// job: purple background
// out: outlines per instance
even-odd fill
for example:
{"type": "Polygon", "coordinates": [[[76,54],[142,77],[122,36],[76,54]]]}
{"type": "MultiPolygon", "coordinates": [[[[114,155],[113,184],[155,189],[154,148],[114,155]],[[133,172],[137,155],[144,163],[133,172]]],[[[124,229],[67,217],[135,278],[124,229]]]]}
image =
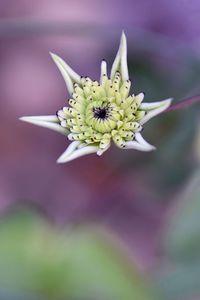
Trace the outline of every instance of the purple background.
{"type": "Polygon", "coordinates": [[[56,165],[56,160],[68,145],[68,141],[62,136],[48,130],[20,122],[18,118],[24,115],[38,115],[53,114],[66,103],[68,96],[64,82],[48,52],[55,52],[67,61],[78,73],[98,79],[101,59],[106,58],[110,67],[117,50],[122,29],[126,32],[128,40],[128,55],[131,78],[134,82],[133,91],[146,91],[146,101],[159,100],[170,97],[175,97],[175,101],[199,93],[200,73],[195,62],[199,60],[200,52],[200,1],[179,0],[89,1],[50,1],[0,0],[0,162],[0,209],[1,215],[15,203],[29,203],[40,209],[52,220],[58,223],[67,224],[71,222],[94,221],[112,228],[129,247],[143,269],[154,267],[160,256],[159,247],[161,229],[168,221],[172,206],[179,202],[177,195],[195,167],[197,156],[194,144],[196,131],[192,128],[181,151],[174,154],[171,140],[182,132],[187,132],[188,126],[179,131],[182,119],[195,120],[191,111],[183,113],[184,117],[179,113],[169,113],[146,125],[144,136],[158,147],[158,151],[154,153],[139,153],[135,151],[121,151],[113,147],[99,158],[94,155],[82,158],[65,165],[56,165]],[[144,78],[145,69],[149,75],[144,78]]]}

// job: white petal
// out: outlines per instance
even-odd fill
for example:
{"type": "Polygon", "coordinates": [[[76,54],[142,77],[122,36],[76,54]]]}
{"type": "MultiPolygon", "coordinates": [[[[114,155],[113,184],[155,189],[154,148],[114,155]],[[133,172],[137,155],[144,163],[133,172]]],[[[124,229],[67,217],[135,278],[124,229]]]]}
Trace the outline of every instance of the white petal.
{"type": "Polygon", "coordinates": [[[64,60],[57,55],[51,52],[50,53],[50,54],[55,62],[59,62],[63,67],[74,82],[77,82],[79,85],[81,82],[81,76],[72,69],[64,60]]]}
{"type": "Polygon", "coordinates": [[[24,117],[21,117],[20,120],[23,121],[39,126],[51,129],[52,130],[56,131],[62,134],[66,135],[68,134],[68,130],[60,126],[57,116],[28,116],[24,117]]]}
{"type": "Polygon", "coordinates": [[[85,146],[85,147],[78,149],[72,152],[70,155],[66,156],[65,153],[65,152],[58,158],[57,162],[60,163],[65,163],[75,159],[79,157],[93,153],[96,153],[97,152],[99,148],[96,146],[85,146]]]}
{"type": "Polygon", "coordinates": [[[110,74],[111,79],[113,79],[117,71],[120,71],[122,77],[122,81],[125,81],[129,79],[128,69],[127,62],[127,44],[126,37],[124,32],[122,32],[122,34],[119,48],[115,59],[112,66],[111,71],[111,76],[110,74]]]}
{"type": "Polygon", "coordinates": [[[144,124],[149,120],[155,116],[159,114],[165,110],[170,106],[172,99],[173,98],[170,98],[159,102],[149,103],[143,103],[140,105],[140,109],[147,111],[147,114],[141,119],[140,124],[142,125],[144,124]]]}
{"type": "Polygon", "coordinates": [[[150,145],[145,141],[144,142],[143,137],[141,141],[139,137],[140,142],[136,141],[130,141],[126,143],[125,148],[126,149],[133,149],[146,152],[150,151],[155,150],[155,147],[150,145]]]}
{"type": "Polygon", "coordinates": [[[27,120],[27,119],[30,120],[35,120],[48,122],[59,123],[59,120],[57,116],[55,115],[45,115],[41,116],[35,116],[21,117],[20,120],[30,122],[28,121],[27,120]]]}
{"type": "Polygon", "coordinates": [[[100,83],[102,83],[103,77],[104,76],[106,75],[107,77],[107,64],[105,60],[102,60],[101,65],[101,72],[100,79],[100,83]]]}
{"type": "Polygon", "coordinates": [[[156,102],[146,103],[141,103],[140,108],[141,109],[145,110],[146,111],[154,109],[167,104],[169,106],[171,104],[172,98],[170,98],[168,99],[156,102]]]}
{"type": "Polygon", "coordinates": [[[70,144],[64,152],[59,158],[57,161],[57,162],[61,162],[66,160],[70,154],[74,152],[80,144],[80,141],[75,141],[71,143],[70,144]]]}
{"type": "Polygon", "coordinates": [[[122,33],[121,42],[121,68],[122,80],[126,81],[127,80],[129,79],[128,69],[127,62],[127,42],[126,37],[124,32],[122,33]]]}
{"type": "Polygon", "coordinates": [[[142,137],[141,133],[137,132],[136,134],[135,132],[135,140],[142,145],[146,146],[146,148],[149,148],[149,151],[157,149],[156,148],[156,147],[150,144],[142,137]]]}
{"type": "Polygon", "coordinates": [[[68,89],[69,93],[72,94],[74,89],[73,85],[73,81],[78,83],[79,85],[81,77],[69,67],[67,63],[62,59],[58,56],[50,52],[50,54],[56,64],[62,75],[64,79],[68,89]]]}

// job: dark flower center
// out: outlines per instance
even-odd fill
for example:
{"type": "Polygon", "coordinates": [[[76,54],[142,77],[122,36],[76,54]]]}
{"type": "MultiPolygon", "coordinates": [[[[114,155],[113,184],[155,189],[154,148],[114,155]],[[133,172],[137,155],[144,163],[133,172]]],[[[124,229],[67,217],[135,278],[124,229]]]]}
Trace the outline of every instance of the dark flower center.
{"type": "Polygon", "coordinates": [[[95,118],[104,120],[108,117],[109,113],[107,108],[105,107],[95,107],[97,108],[93,108],[93,113],[95,118]]]}

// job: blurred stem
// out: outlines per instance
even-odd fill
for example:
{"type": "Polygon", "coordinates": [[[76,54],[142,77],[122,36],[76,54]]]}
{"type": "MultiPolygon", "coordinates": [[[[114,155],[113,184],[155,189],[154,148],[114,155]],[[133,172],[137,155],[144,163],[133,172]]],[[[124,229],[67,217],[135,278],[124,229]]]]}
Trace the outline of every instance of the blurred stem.
{"type": "Polygon", "coordinates": [[[195,95],[197,96],[193,96],[182,100],[177,103],[174,103],[176,104],[170,106],[165,112],[177,111],[178,110],[185,109],[199,102],[200,104],[200,95],[195,95]]]}

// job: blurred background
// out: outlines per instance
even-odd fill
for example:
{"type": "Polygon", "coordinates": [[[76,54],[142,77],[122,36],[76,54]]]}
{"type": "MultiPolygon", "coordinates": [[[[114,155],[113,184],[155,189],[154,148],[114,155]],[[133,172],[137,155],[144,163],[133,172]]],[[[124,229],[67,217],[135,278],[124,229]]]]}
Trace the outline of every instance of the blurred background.
{"type": "Polygon", "coordinates": [[[68,96],[64,82],[49,55],[50,50],[66,60],[76,72],[98,80],[101,60],[105,57],[110,67],[117,52],[121,33],[124,28],[128,41],[128,61],[133,93],[145,92],[145,102],[174,97],[174,103],[188,97],[200,94],[200,2],[196,0],[125,0],[121,1],[71,0],[17,0],[0,0],[0,192],[0,300],[36,299],[73,300],[152,300],[200,300],[200,136],[199,103],[183,110],[168,112],[154,119],[145,127],[144,136],[149,142],[157,146],[157,152],[147,153],[127,150],[122,152],[114,146],[101,157],[90,155],[64,165],[56,165],[56,160],[68,144],[66,138],[49,130],[23,123],[18,120],[20,116],[53,114],[66,103],[68,96]]]}

